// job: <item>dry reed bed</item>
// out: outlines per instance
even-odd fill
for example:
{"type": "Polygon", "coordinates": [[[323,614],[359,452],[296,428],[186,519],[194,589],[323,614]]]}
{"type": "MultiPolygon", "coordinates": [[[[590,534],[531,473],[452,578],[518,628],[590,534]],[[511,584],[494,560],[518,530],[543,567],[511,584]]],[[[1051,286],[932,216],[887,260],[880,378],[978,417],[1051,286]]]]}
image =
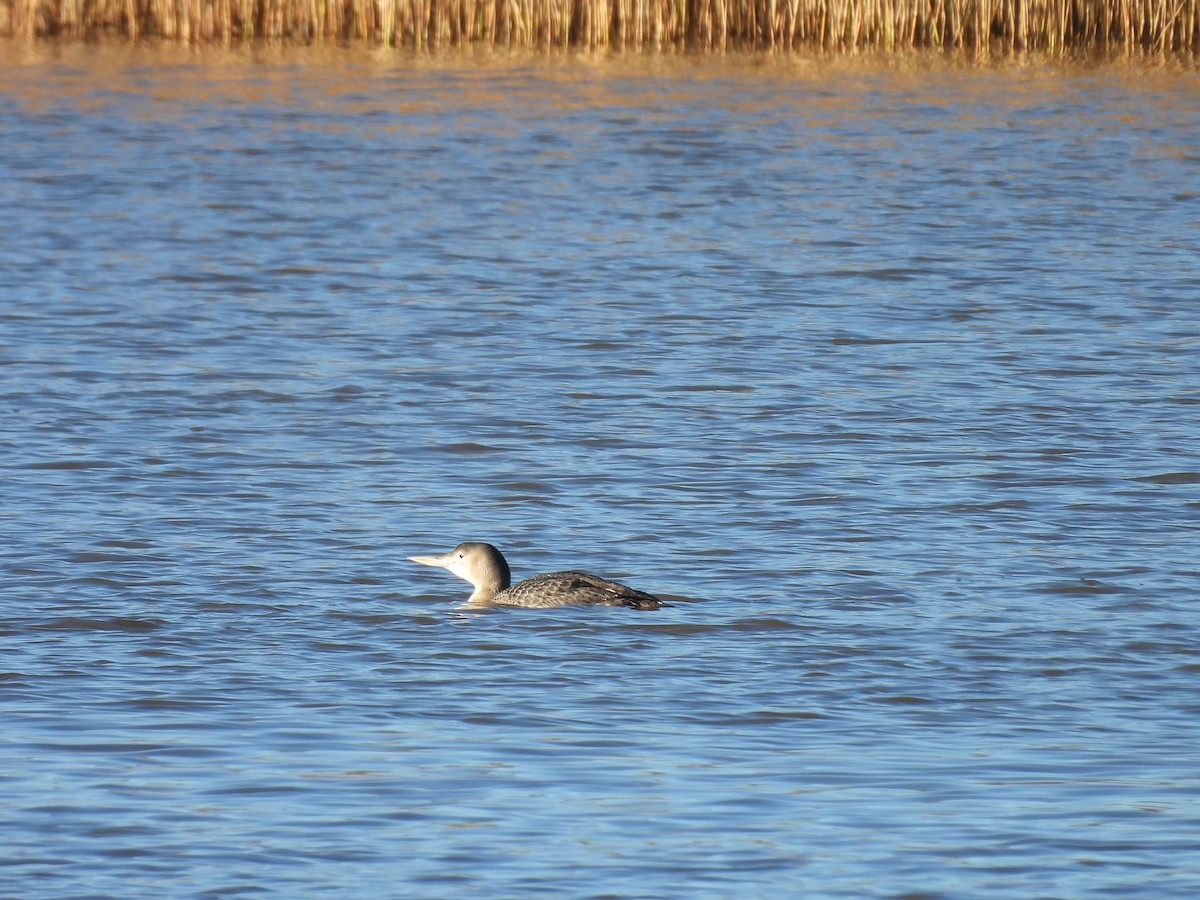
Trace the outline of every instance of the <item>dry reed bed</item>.
{"type": "Polygon", "coordinates": [[[228,43],[263,38],[305,42],[361,39],[388,45],[439,47],[476,43],[518,48],[649,49],[669,46],[705,49],[751,48],[835,51],[961,48],[978,56],[993,52],[1029,51],[1053,55],[1081,51],[1130,54],[1195,53],[1200,49],[1200,0],[0,0],[0,35],[75,38],[117,35],[132,39],[149,36],[190,43],[228,43]]]}

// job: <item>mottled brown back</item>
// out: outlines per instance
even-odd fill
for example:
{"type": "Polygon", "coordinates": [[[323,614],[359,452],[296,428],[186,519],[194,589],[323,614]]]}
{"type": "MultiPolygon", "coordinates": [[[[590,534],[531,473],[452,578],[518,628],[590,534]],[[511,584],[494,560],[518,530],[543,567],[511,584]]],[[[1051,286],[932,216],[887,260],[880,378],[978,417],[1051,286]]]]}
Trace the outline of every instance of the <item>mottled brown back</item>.
{"type": "Polygon", "coordinates": [[[523,607],[553,607],[569,605],[591,605],[624,606],[639,609],[657,609],[666,605],[654,596],[587,573],[571,571],[535,575],[520,582],[497,594],[491,602],[495,604],[523,607]]]}

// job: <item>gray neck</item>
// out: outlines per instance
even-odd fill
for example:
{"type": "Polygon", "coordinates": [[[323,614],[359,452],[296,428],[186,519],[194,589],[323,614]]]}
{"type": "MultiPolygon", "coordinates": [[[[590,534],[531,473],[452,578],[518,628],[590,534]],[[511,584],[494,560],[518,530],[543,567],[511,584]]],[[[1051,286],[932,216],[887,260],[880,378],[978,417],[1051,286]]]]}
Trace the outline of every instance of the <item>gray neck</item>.
{"type": "Polygon", "coordinates": [[[469,600],[476,603],[483,603],[489,601],[499,593],[510,586],[510,572],[502,558],[497,559],[489,554],[483,558],[478,566],[471,575],[475,576],[471,579],[475,589],[469,600]]]}

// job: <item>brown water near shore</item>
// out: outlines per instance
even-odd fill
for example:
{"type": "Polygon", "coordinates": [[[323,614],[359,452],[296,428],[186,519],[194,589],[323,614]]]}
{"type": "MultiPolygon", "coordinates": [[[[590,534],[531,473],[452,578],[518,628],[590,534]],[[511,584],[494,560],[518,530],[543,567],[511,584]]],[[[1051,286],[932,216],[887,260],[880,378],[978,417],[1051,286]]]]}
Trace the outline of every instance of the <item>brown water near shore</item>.
{"type": "MultiPolygon", "coordinates": [[[[186,100],[208,91],[236,93],[248,100],[290,100],[299,84],[322,87],[311,99],[316,103],[357,93],[364,77],[398,75],[436,78],[437,72],[471,72],[479,76],[471,86],[492,105],[504,105],[508,82],[486,76],[525,72],[581,90],[562,101],[586,105],[607,99],[612,79],[651,79],[658,89],[674,80],[710,82],[744,81],[762,85],[829,84],[836,98],[877,89],[884,82],[899,90],[924,90],[996,93],[997,100],[1055,89],[1055,82],[1065,79],[1068,93],[1081,77],[1161,91],[1163,98],[1196,93],[1196,64],[1185,58],[1137,58],[1084,55],[1075,60],[1031,54],[980,63],[937,51],[843,54],[767,54],[731,51],[717,56],[685,52],[643,53],[501,50],[479,46],[427,52],[361,45],[291,46],[266,42],[237,47],[183,46],[168,41],[102,42],[0,40],[0,81],[8,95],[34,102],[72,92],[82,101],[97,84],[142,92],[155,101],[186,100]],[[147,67],[161,68],[163,77],[147,77],[147,67]],[[246,67],[253,68],[259,78],[245,78],[246,67]]],[[[397,95],[396,103],[425,103],[436,107],[445,97],[397,95]]]]}

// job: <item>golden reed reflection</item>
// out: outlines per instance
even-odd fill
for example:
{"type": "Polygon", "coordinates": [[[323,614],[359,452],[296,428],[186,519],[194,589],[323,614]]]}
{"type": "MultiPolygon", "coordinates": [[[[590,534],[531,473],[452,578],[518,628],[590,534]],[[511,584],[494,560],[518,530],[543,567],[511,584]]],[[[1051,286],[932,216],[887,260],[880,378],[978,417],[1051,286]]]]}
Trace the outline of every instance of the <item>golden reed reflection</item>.
{"type": "Polygon", "coordinates": [[[473,45],[512,49],[655,50],[723,50],[742,49],[836,53],[936,49],[957,51],[973,58],[1028,52],[1059,57],[1084,52],[1109,56],[1194,55],[1200,48],[1200,2],[1173,0],[323,0],[319,4],[306,0],[0,0],[0,36],[35,38],[157,38],[188,44],[232,44],[263,39],[301,43],[361,41],[379,45],[437,49],[473,45]]]}

